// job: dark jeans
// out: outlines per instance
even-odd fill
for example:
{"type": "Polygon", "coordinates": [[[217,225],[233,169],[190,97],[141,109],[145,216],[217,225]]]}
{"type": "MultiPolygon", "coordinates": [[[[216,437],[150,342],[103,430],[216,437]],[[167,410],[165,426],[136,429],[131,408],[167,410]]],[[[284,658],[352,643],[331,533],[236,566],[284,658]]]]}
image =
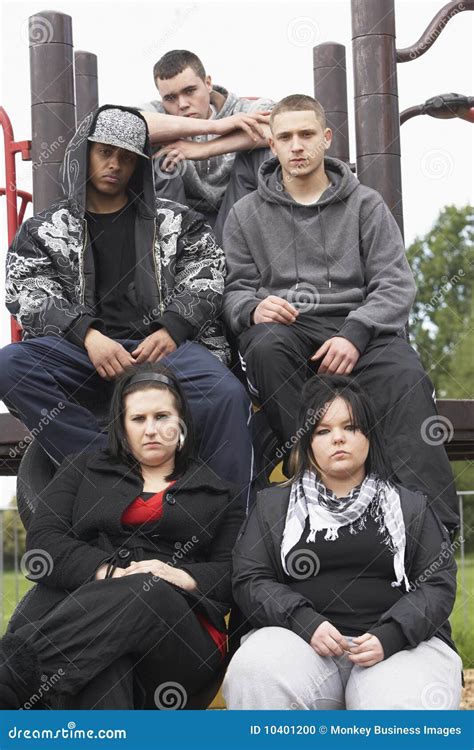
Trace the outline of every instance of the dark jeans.
{"type": "MultiPolygon", "coordinates": [[[[433,394],[433,386],[413,348],[400,336],[382,335],[371,340],[351,374],[367,392],[379,421],[385,440],[388,454],[396,479],[408,489],[420,490],[428,496],[441,521],[451,530],[458,524],[458,507],[454,481],[447,454],[442,444],[435,444],[426,437],[431,433],[425,421],[437,415],[433,394]]],[[[345,318],[321,318],[308,314],[300,314],[296,322],[289,326],[278,324],[260,324],[252,326],[240,338],[239,347],[246,364],[247,378],[266,414],[269,422],[283,449],[291,447],[291,439],[297,431],[297,418],[303,384],[318,369],[308,360],[328,338],[337,334],[345,318]]]]}
{"type": "MultiPolygon", "coordinates": [[[[95,581],[81,586],[41,619],[13,630],[20,650],[22,642],[34,652],[42,678],[50,686],[47,694],[55,708],[105,709],[166,708],[176,700],[180,706],[212,681],[221,668],[222,657],[213,640],[201,624],[186,597],[175,587],[160,579],[153,582],[151,574],[137,574],[123,578],[95,581]]],[[[22,692],[38,693],[39,685],[30,684],[30,675],[18,675],[15,670],[15,654],[6,662],[21,685],[22,692]]]]}
{"type": "MultiPolygon", "coordinates": [[[[222,245],[223,229],[228,213],[236,202],[249,193],[256,190],[258,170],[262,162],[271,156],[270,150],[266,148],[261,148],[250,151],[244,151],[237,153],[228,185],[220,206],[216,206],[214,210],[210,212],[207,202],[203,202],[202,208],[193,201],[193,208],[203,214],[212,226],[218,242],[222,245]]],[[[154,176],[156,193],[161,197],[188,205],[183,178],[178,174],[168,177],[164,176],[162,172],[155,170],[154,176]]]]}
{"type": "MultiPolygon", "coordinates": [[[[46,336],[8,345],[0,350],[0,396],[10,411],[24,423],[49,455],[59,463],[67,454],[106,447],[107,439],[94,415],[109,405],[114,383],[102,379],[95,370],[85,350],[61,338],[46,336]]],[[[189,402],[198,438],[199,455],[219,476],[232,482],[243,492],[243,502],[247,505],[253,453],[250,430],[251,404],[243,386],[224,365],[202,345],[185,341],[177,350],[162,360],[177,376],[189,402]]],[[[136,348],[138,341],[120,341],[129,352],[136,348]]]]}

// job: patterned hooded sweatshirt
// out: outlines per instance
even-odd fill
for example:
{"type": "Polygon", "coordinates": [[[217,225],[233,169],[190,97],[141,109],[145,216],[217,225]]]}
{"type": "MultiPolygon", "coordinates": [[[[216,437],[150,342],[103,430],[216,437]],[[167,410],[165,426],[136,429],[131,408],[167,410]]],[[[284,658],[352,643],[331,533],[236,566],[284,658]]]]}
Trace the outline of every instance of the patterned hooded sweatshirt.
{"type": "MultiPolygon", "coordinates": [[[[180,204],[154,197],[152,160],[139,159],[127,190],[135,209],[135,231],[136,265],[133,279],[126,292],[144,323],[143,336],[164,326],[178,345],[186,340],[193,340],[204,345],[224,363],[229,361],[229,350],[219,318],[226,271],[223,251],[217,244],[212,231],[201,215],[180,204]]],[[[81,347],[89,326],[103,330],[103,322],[97,318],[94,259],[85,215],[88,159],[88,137],[93,130],[98,113],[113,105],[105,105],[82,121],[67,147],[61,171],[62,187],[65,197],[23,223],[9,248],[6,265],[6,306],[22,327],[24,339],[50,335],[63,337],[81,347]]],[[[112,106],[141,117],[134,109],[112,106]]],[[[148,136],[144,151],[151,156],[148,136]]]]}

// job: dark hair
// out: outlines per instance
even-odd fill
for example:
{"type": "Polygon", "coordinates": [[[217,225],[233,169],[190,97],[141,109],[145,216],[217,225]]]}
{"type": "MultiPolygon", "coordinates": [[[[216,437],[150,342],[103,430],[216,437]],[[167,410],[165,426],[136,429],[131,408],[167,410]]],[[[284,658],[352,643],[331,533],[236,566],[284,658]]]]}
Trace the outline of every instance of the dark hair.
{"type": "Polygon", "coordinates": [[[153,76],[155,83],[157,78],[163,80],[167,80],[179,74],[189,67],[195,72],[197,76],[203,80],[206,78],[206,71],[200,59],[193,53],[187,50],[172,50],[163,55],[158,62],[154,65],[153,72],[153,76]]]}
{"type": "Polygon", "coordinates": [[[270,117],[270,127],[272,127],[275,118],[279,113],[294,111],[313,111],[322,128],[326,128],[326,118],[324,109],[318,100],[310,96],[302,94],[294,94],[286,97],[277,103],[272,110],[270,117]]]}
{"type": "Polygon", "coordinates": [[[137,473],[141,476],[141,468],[139,463],[133,455],[128,444],[124,427],[125,397],[134,392],[153,389],[169,391],[173,395],[176,408],[185,432],[185,438],[183,446],[175,455],[175,462],[174,471],[165,479],[173,480],[183,475],[187,469],[194,455],[194,437],[192,420],[188,404],[180,385],[174,374],[161,363],[145,363],[127,369],[116,381],[111,403],[108,437],[108,453],[113,460],[127,463],[137,473]],[[132,383],[134,376],[147,373],[156,373],[164,376],[171,381],[171,386],[154,380],[132,383]]]}
{"type": "Polygon", "coordinates": [[[302,405],[299,411],[296,434],[298,441],[292,449],[289,461],[289,467],[294,479],[300,478],[305,470],[315,467],[311,446],[314,431],[325,415],[328,405],[338,397],[342,398],[346,403],[350,412],[353,426],[360,430],[369,440],[369,449],[365,467],[367,474],[375,473],[383,480],[389,481],[392,472],[388,463],[383,438],[381,434],[371,405],[365,392],[357,383],[354,378],[334,375],[316,375],[305,384],[302,393],[302,405]]]}

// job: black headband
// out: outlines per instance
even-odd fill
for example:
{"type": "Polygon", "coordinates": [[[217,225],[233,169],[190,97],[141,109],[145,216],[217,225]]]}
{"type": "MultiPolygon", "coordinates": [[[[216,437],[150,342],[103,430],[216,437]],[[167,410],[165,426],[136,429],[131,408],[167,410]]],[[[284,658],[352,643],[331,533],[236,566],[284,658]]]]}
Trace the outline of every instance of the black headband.
{"type": "Polygon", "coordinates": [[[157,373],[149,372],[151,373],[140,373],[133,375],[127,386],[128,387],[135,384],[139,382],[143,382],[152,381],[159,382],[175,390],[176,390],[176,386],[170,378],[164,375],[157,373]]]}

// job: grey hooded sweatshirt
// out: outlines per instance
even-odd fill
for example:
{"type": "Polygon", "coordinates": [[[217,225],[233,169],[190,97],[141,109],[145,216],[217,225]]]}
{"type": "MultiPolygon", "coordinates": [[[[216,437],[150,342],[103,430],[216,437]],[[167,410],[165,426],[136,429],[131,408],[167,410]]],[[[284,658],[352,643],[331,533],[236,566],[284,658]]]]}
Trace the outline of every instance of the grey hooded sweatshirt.
{"type": "Polygon", "coordinates": [[[362,354],[372,336],[399,333],[406,324],[416,290],[413,276],[406,259],[402,237],[393,216],[379,193],[361,184],[344,162],[331,158],[325,158],[325,170],[331,184],[316,203],[308,206],[297,203],[283,187],[281,168],[277,158],[271,158],[260,165],[258,189],[237,202],[229,214],[224,229],[224,243],[228,272],[224,297],[224,318],[234,334],[239,335],[251,325],[251,314],[260,301],[270,295],[276,295],[287,300],[300,311],[322,317],[333,316],[346,317],[339,334],[354,344],[362,354]]]}

